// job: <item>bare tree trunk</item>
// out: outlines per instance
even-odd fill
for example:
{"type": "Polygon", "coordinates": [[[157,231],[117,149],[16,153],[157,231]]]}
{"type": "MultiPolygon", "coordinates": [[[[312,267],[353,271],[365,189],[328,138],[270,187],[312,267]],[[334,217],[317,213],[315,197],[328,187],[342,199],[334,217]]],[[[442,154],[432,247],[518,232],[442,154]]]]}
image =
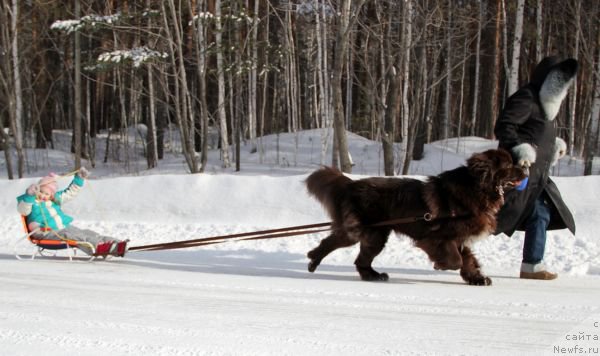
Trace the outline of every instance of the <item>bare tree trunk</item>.
{"type": "MultiPolygon", "coordinates": [[[[324,10],[323,11],[323,17],[321,17],[321,13],[317,10],[315,13],[315,24],[317,35],[317,64],[316,68],[319,90],[318,104],[316,105],[317,111],[321,113],[320,120],[317,121],[322,129],[321,142],[321,164],[324,165],[329,142],[331,124],[329,117],[329,85],[327,73],[328,73],[327,50],[327,39],[325,27],[326,25],[326,21],[321,22],[321,18],[325,19],[324,10]]],[[[314,0],[314,5],[315,9],[319,9],[319,4],[317,0],[314,0]]]]}
{"type": "MultiPolygon", "coordinates": [[[[570,102],[569,125],[568,150],[569,154],[572,158],[574,154],[575,140],[576,126],[576,114],[577,102],[578,88],[577,75],[574,80],[570,95],[570,102]]],[[[581,30],[581,2],[577,2],[574,6],[575,6],[575,37],[574,41],[575,43],[574,54],[574,58],[579,58],[579,46],[581,30]]]]}
{"type": "MultiPolygon", "coordinates": [[[[117,87],[116,91],[118,92],[120,113],[119,117],[120,123],[120,135],[125,138],[116,142],[115,146],[117,147],[115,153],[118,159],[120,159],[119,155],[119,151],[121,147],[121,144],[123,144],[125,157],[124,160],[126,169],[128,170],[130,162],[129,159],[129,151],[127,148],[129,144],[127,132],[127,127],[128,123],[129,113],[126,108],[126,87],[125,80],[122,79],[121,71],[116,70],[116,79],[117,87]]],[[[117,44],[115,42],[115,47],[117,44]]]]}
{"type": "Polygon", "coordinates": [[[24,174],[25,161],[23,139],[23,103],[21,81],[19,48],[18,23],[19,9],[18,0],[12,0],[12,7],[11,26],[13,35],[12,42],[13,74],[14,80],[14,110],[12,113],[11,128],[13,132],[15,144],[15,148],[17,153],[18,177],[22,178],[24,174]]]}
{"type": "MultiPolygon", "coordinates": [[[[352,47],[350,47],[347,54],[346,65],[346,90],[345,88],[346,96],[345,94],[346,110],[345,114],[346,120],[346,128],[348,131],[352,131],[352,124],[353,102],[353,89],[354,65],[353,67],[354,59],[354,52],[352,47]]],[[[354,43],[354,36],[352,31],[349,37],[349,43],[354,43]]]]}
{"type": "Polygon", "coordinates": [[[401,66],[401,56],[399,53],[397,59],[393,67],[389,71],[389,87],[387,93],[385,115],[382,130],[382,146],[383,154],[384,174],[387,176],[394,176],[394,149],[393,145],[394,141],[395,122],[398,114],[398,99],[400,91],[400,84],[401,76],[399,67],[401,66]]]}
{"type": "MultiPolygon", "coordinates": [[[[536,13],[536,63],[538,63],[542,60],[543,56],[542,48],[543,36],[543,15],[542,11],[543,9],[543,0],[537,0],[536,13]]],[[[578,19],[575,20],[578,21],[578,19]]]]}
{"type": "Polygon", "coordinates": [[[429,79],[429,69],[427,65],[427,49],[421,48],[420,73],[421,82],[420,89],[421,107],[419,115],[415,116],[418,120],[415,125],[414,131],[415,133],[412,137],[414,142],[409,146],[412,153],[408,158],[419,160],[423,158],[426,125],[428,120],[430,107],[428,106],[430,94],[428,89],[429,79]]]}
{"type": "Polygon", "coordinates": [[[509,96],[516,92],[519,86],[519,68],[520,56],[521,42],[523,30],[523,20],[524,14],[525,0],[518,0],[517,5],[516,21],[515,22],[513,43],[512,50],[512,58],[509,76],[508,81],[508,94],[509,96]]]}
{"type": "MultiPolygon", "coordinates": [[[[498,49],[501,53],[502,57],[502,62],[505,75],[505,78],[510,78],[510,71],[508,57],[509,50],[508,43],[508,23],[506,9],[505,0],[501,0],[501,18],[500,23],[502,30],[502,46],[498,49]]],[[[507,88],[506,84],[504,88],[507,88]]],[[[508,80],[505,81],[508,83],[508,80]]]]}
{"type": "Polygon", "coordinates": [[[486,86],[486,90],[482,92],[482,100],[480,112],[480,118],[485,119],[480,121],[480,126],[477,135],[487,138],[493,138],[493,129],[498,113],[499,72],[500,68],[500,57],[499,53],[500,43],[500,28],[501,0],[487,0],[487,5],[488,17],[484,23],[487,23],[483,31],[482,43],[486,43],[486,47],[482,49],[484,55],[482,59],[482,81],[486,86]]]}
{"type": "Polygon", "coordinates": [[[446,79],[443,116],[442,131],[442,138],[445,139],[449,138],[450,125],[451,105],[451,93],[452,85],[451,87],[452,77],[452,65],[451,61],[452,55],[452,38],[453,34],[452,27],[453,18],[452,9],[452,0],[449,0],[448,13],[448,24],[446,44],[446,79]]]}
{"type": "Polygon", "coordinates": [[[147,148],[147,163],[148,169],[154,168],[158,166],[157,134],[156,125],[156,103],[154,83],[153,67],[150,63],[147,67],[148,73],[149,109],[149,116],[148,120],[149,124],[146,136],[147,148]]]}
{"type": "MultiPolygon", "coordinates": [[[[9,142],[10,139],[8,134],[6,134],[3,128],[1,129],[0,130],[0,143],[5,157],[7,172],[8,179],[10,180],[14,179],[13,169],[12,164],[12,160],[9,142]]],[[[2,122],[2,119],[0,115],[0,122],[2,122]]]]}
{"type": "Polygon", "coordinates": [[[413,0],[406,0],[405,5],[403,28],[403,43],[402,48],[404,49],[403,60],[402,78],[403,82],[402,95],[401,128],[401,137],[400,148],[398,158],[398,172],[407,172],[410,164],[410,158],[408,157],[409,133],[410,125],[409,120],[412,118],[411,113],[411,109],[409,101],[409,86],[412,80],[410,74],[411,52],[412,47],[413,17],[413,0]]]}
{"type": "MultiPolygon", "coordinates": [[[[347,173],[351,173],[352,169],[352,164],[348,149],[347,134],[346,136],[342,91],[342,80],[343,66],[345,55],[348,45],[349,32],[351,25],[351,14],[351,0],[343,0],[341,4],[341,14],[336,38],[335,53],[333,68],[332,79],[334,115],[334,124],[335,136],[337,139],[341,170],[347,173]]],[[[358,12],[365,0],[360,0],[357,4],[356,11],[358,12]]]]}
{"type": "MultiPolygon", "coordinates": [[[[235,171],[238,172],[241,170],[241,151],[242,125],[241,112],[243,104],[241,99],[242,91],[242,78],[240,74],[230,72],[229,76],[230,86],[230,109],[232,121],[233,140],[235,145],[235,171]]],[[[241,50],[243,46],[242,42],[238,34],[241,33],[240,23],[236,21],[233,26],[233,32],[230,37],[236,48],[241,49],[236,51],[232,55],[234,64],[242,64],[242,54],[241,50]]],[[[236,5],[233,9],[235,12],[239,11],[236,5]]]]}
{"type": "MultiPolygon", "coordinates": [[[[74,38],[75,43],[74,54],[74,62],[75,67],[74,72],[74,97],[73,136],[75,160],[74,164],[76,169],[81,168],[82,144],[81,136],[82,134],[82,107],[81,94],[82,90],[81,81],[81,44],[79,31],[75,31],[74,38]]],[[[75,18],[79,19],[81,17],[80,4],[80,0],[75,0],[75,18]]]]}
{"type": "MultiPolygon", "coordinates": [[[[456,138],[457,136],[456,154],[460,153],[460,143],[462,135],[463,109],[464,96],[464,87],[466,72],[466,60],[463,60],[462,65],[460,85],[459,95],[458,112],[457,119],[458,117],[457,133],[456,138]]],[[[465,37],[463,49],[463,59],[468,57],[467,51],[468,45],[468,39],[469,38],[465,37]]]]}
{"type": "MultiPolygon", "coordinates": [[[[169,6],[171,21],[167,20],[167,15],[163,13],[165,30],[171,42],[169,46],[172,58],[176,58],[177,60],[172,59],[172,64],[176,74],[175,78],[176,86],[176,110],[181,134],[181,138],[185,157],[192,174],[198,172],[198,162],[195,154],[194,135],[194,117],[192,108],[190,95],[187,84],[187,79],[184,62],[183,39],[181,24],[177,16],[176,8],[173,0],[166,1],[169,6]],[[174,44],[169,28],[169,22],[174,23],[174,31],[175,35],[174,44]]],[[[162,4],[164,12],[164,4],[162,4]]]]}
{"type": "Polygon", "coordinates": [[[222,159],[222,166],[226,168],[230,167],[229,149],[228,132],[225,105],[225,84],[223,58],[223,43],[222,39],[221,10],[221,0],[215,0],[216,31],[215,36],[217,51],[217,61],[218,83],[218,115],[220,128],[222,159]]]}
{"type": "Polygon", "coordinates": [[[299,120],[298,89],[295,42],[293,36],[293,26],[290,11],[286,11],[285,32],[287,51],[287,61],[286,68],[288,80],[287,81],[287,100],[289,107],[290,119],[290,124],[288,130],[290,132],[296,132],[299,128],[299,120]]]}
{"type": "Polygon", "coordinates": [[[596,60],[595,76],[595,80],[592,109],[590,115],[590,122],[586,137],[586,143],[584,151],[584,175],[593,175],[593,161],[597,151],[599,133],[600,109],[600,32],[598,33],[597,44],[598,56],[596,60]]]}
{"type": "MultiPolygon", "coordinates": [[[[206,98],[207,94],[206,75],[206,29],[203,22],[199,22],[197,26],[197,35],[198,37],[196,43],[197,48],[198,74],[200,102],[200,107],[202,139],[202,144],[200,162],[201,164],[199,172],[203,172],[205,171],[208,158],[208,123],[209,119],[208,114],[208,106],[206,98]]],[[[198,3],[198,12],[203,12],[203,0],[198,3]]]]}
{"type": "Polygon", "coordinates": [[[258,35],[259,13],[260,8],[259,5],[259,1],[254,1],[254,14],[251,32],[251,40],[249,49],[251,61],[255,64],[251,68],[248,74],[248,112],[247,116],[248,128],[248,137],[254,146],[255,143],[257,128],[257,67],[256,63],[258,63],[258,35]]]}
{"type": "Polygon", "coordinates": [[[482,23],[484,18],[483,13],[483,2],[479,0],[479,8],[477,26],[476,42],[475,57],[475,71],[473,83],[474,87],[473,89],[472,102],[471,117],[470,136],[475,136],[475,131],[477,122],[478,112],[479,93],[480,83],[480,69],[481,65],[480,54],[481,45],[482,29],[482,23]]]}
{"type": "Polygon", "coordinates": [[[95,168],[95,142],[91,136],[91,107],[92,103],[91,92],[91,81],[87,79],[86,84],[86,99],[85,130],[84,151],[84,155],[89,161],[90,166],[95,168]]]}
{"type": "MultiPolygon", "coordinates": [[[[154,76],[152,64],[148,64],[147,66],[148,94],[149,110],[148,121],[148,126],[146,136],[146,144],[147,150],[146,154],[147,160],[147,168],[150,169],[157,167],[158,163],[157,137],[156,126],[156,101],[154,83],[154,76]]],[[[152,18],[149,16],[147,25],[148,29],[148,36],[152,35],[152,18]]],[[[149,10],[151,7],[151,0],[146,0],[146,6],[149,10]]],[[[152,41],[149,38],[148,42],[152,41]]]]}
{"type": "MultiPolygon", "coordinates": [[[[259,160],[261,164],[264,162],[264,153],[263,138],[265,131],[265,126],[268,107],[268,88],[270,76],[268,71],[265,71],[262,77],[261,96],[260,115],[259,114],[260,121],[260,128],[258,144],[259,160]]],[[[269,36],[270,26],[269,16],[270,12],[269,7],[267,7],[267,16],[265,16],[264,25],[264,31],[260,31],[261,42],[264,42],[266,47],[270,46],[269,36]]],[[[264,50],[262,58],[264,59],[263,67],[266,68],[270,65],[269,56],[264,50]]]]}

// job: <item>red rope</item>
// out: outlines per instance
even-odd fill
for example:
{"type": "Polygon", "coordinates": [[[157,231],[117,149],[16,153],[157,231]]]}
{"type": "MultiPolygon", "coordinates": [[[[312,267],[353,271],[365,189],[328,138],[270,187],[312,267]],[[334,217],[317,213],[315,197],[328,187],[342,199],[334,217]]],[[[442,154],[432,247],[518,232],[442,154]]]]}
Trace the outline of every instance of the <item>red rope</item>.
{"type": "Polygon", "coordinates": [[[188,240],[138,246],[131,247],[128,251],[151,251],[171,249],[176,249],[222,243],[231,240],[238,239],[234,241],[265,239],[314,233],[328,231],[330,230],[331,222],[324,223],[303,225],[274,229],[250,232],[226,235],[215,236],[197,239],[188,240]],[[316,229],[314,228],[329,227],[325,229],[316,229]]]}

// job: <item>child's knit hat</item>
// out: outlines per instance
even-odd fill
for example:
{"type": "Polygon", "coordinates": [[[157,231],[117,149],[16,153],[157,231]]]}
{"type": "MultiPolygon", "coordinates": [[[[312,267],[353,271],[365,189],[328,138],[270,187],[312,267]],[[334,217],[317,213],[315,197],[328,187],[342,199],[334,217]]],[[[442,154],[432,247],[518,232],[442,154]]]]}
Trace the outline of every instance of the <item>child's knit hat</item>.
{"type": "Polygon", "coordinates": [[[58,175],[52,172],[47,176],[42,178],[38,183],[39,187],[40,185],[40,190],[49,194],[53,197],[54,196],[56,192],[58,187],[56,181],[56,177],[58,177],[58,175]]]}

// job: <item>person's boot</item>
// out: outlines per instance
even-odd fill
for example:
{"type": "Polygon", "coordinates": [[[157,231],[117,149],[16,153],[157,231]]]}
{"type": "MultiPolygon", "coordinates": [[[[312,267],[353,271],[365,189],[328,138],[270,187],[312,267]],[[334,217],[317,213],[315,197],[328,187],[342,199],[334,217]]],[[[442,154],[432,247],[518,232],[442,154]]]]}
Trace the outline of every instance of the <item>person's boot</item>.
{"type": "Polygon", "coordinates": [[[100,243],[96,246],[96,250],[94,254],[94,256],[98,256],[105,257],[110,253],[113,247],[113,243],[111,240],[110,242],[106,242],[100,243]]]}
{"type": "Polygon", "coordinates": [[[114,240],[113,245],[110,250],[110,255],[118,257],[124,257],[124,256],[128,250],[128,245],[129,239],[125,239],[127,240],[117,242],[115,241],[114,240]]]}
{"type": "Polygon", "coordinates": [[[117,256],[120,257],[124,257],[124,256],[127,252],[129,247],[128,245],[129,239],[127,239],[118,243],[117,244],[117,256]]]}
{"type": "Polygon", "coordinates": [[[546,270],[546,266],[542,263],[532,264],[526,263],[522,263],[521,267],[520,278],[523,279],[549,280],[554,280],[559,276],[555,273],[553,273],[546,270]]]}

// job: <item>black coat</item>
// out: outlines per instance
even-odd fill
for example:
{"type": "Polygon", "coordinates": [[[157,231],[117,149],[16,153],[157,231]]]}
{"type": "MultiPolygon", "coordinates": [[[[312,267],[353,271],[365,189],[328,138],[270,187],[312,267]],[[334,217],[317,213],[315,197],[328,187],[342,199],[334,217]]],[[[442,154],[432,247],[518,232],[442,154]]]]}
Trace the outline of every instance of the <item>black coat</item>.
{"type": "MultiPolygon", "coordinates": [[[[543,68],[537,67],[530,83],[520,89],[509,98],[496,123],[495,134],[499,142],[499,147],[507,150],[513,154],[513,158],[517,163],[518,159],[512,149],[519,144],[528,143],[535,149],[537,158],[530,168],[528,185],[524,191],[513,190],[506,193],[504,205],[498,213],[496,234],[504,233],[509,236],[513,234],[515,230],[524,230],[524,224],[533,209],[535,200],[542,194],[551,207],[551,220],[548,230],[568,228],[571,232],[575,234],[575,223],[572,215],[562,198],[558,189],[554,183],[549,177],[549,173],[554,156],[556,134],[554,117],[548,119],[540,99],[540,90],[551,69],[556,69],[556,62],[554,67],[543,68]]],[[[568,74],[574,77],[577,67],[577,62],[573,60],[576,68],[569,68],[568,74]]],[[[567,80],[573,78],[566,75],[567,80]]]]}

